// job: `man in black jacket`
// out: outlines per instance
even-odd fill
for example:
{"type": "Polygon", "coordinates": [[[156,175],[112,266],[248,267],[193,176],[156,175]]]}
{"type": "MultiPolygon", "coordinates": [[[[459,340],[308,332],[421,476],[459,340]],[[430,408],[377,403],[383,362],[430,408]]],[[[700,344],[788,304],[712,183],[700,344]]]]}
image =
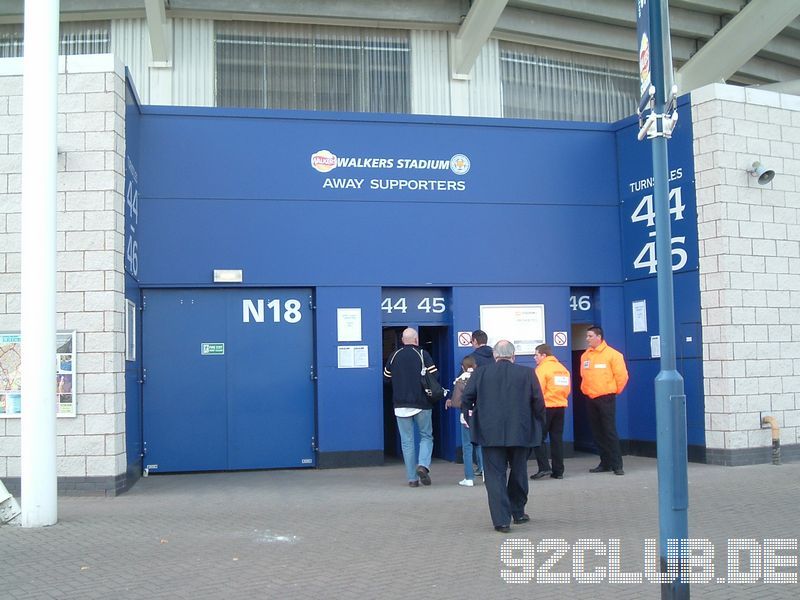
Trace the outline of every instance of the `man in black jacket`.
{"type": "Polygon", "coordinates": [[[491,347],[487,346],[488,338],[487,333],[481,330],[474,330],[471,335],[471,344],[474,349],[470,355],[475,359],[477,367],[481,367],[488,364],[492,364],[495,362],[492,349],[491,347]]]}
{"type": "Polygon", "coordinates": [[[545,407],[539,383],[532,369],[514,364],[515,349],[512,343],[502,339],[494,347],[493,352],[496,363],[478,368],[469,380],[462,397],[462,405],[473,409],[472,441],[483,448],[485,479],[490,513],[495,530],[504,533],[509,532],[512,519],[515,524],[527,523],[531,518],[525,513],[528,493],[527,459],[531,448],[540,444],[545,416],[545,407]]]}
{"type": "Polygon", "coordinates": [[[406,328],[402,334],[403,347],[392,354],[384,368],[384,376],[392,385],[394,411],[400,436],[408,483],[412,487],[419,487],[420,482],[425,486],[431,485],[430,466],[433,447],[432,419],[432,406],[422,387],[421,377],[423,370],[438,378],[438,370],[428,352],[418,347],[418,332],[412,328],[406,328]],[[417,452],[415,447],[414,432],[415,424],[420,433],[419,458],[415,460],[417,452]]]}

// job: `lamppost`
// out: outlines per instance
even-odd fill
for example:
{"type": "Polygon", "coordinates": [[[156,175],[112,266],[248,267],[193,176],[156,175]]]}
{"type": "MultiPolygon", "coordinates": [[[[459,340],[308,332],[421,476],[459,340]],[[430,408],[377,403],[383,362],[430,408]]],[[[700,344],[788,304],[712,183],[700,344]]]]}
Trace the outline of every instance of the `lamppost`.
{"type": "Polygon", "coordinates": [[[683,379],[676,369],[675,326],[668,174],[669,170],[667,142],[677,121],[676,100],[677,91],[673,86],[668,4],[665,0],[637,0],[637,38],[639,42],[639,61],[643,95],[639,105],[640,127],[638,139],[652,139],[653,171],[656,236],[657,286],[660,345],[660,371],[655,380],[659,501],[659,556],[661,573],[667,573],[661,584],[661,600],[683,600],[690,598],[689,583],[683,581],[683,540],[688,540],[688,477],[686,407],[683,379]]]}

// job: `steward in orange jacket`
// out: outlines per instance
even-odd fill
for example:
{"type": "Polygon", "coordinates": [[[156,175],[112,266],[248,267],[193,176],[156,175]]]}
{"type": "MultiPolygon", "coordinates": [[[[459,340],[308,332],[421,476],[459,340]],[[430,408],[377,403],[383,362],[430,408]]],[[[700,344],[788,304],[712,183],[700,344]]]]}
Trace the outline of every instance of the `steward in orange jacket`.
{"type": "Polygon", "coordinates": [[[620,395],[624,389],[629,378],[625,362],[622,354],[610,346],[602,339],[596,348],[589,347],[583,354],[581,358],[581,392],[591,399],[610,394],[620,395]]]}
{"type": "Polygon", "coordinates": [[[563,454],[563,432],[565,412],[568,402],[568,397],[571,390],[570,373],[553,355],[552,348],[547,344],[542,344],[536,347],[534,357],[537,363],[535,372],[544,396],[546,411],[546,421],[543,433],[542,445],[535,447],[534,451],[538,464],[538,471],[530,478],[535,480],[540,479],[549,474],[551,478],[562,479],[564,470],[563,454]],[[545,436],[549,436],[552,467],[548,459],[544,442],[545,436]]]}
{"type": "Polygon", "coordinates": [[[621,353],[606,344],[603,338],[603,331],[599,326],[588,327],[586,338],[588,348],[581,357],[581,392],[590,399],[587,403],[587,414],[594,438],[600,454],[600,464],[589,471],[595,473],[612,471],[617,475],[624,475],[621,451],[616,426],[616,396],[623,391],[628,381],[628,374],[624,359],[621,353]]]}
{"type": "MultiPolygon", "coordinates": [[[[568,397],[571,391],[570,373],[553,355],[542,352],[538,352],[545,356],[538,363],[535,372],[542,388],[545,402],[546,408],[565,407],[568,405],[568,397]]],[[[544,344],[540,346],[548,346],[544,344]]]]}

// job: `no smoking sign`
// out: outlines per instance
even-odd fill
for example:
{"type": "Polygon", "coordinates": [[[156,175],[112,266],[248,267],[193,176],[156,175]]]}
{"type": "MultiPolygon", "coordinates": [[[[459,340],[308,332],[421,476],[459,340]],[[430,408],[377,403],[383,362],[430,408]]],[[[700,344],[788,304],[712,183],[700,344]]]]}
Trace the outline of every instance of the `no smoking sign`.
{"type": "Polygon", "coordinates": [[[457,337],[458,343],[458,347],[471,347],[471,331],[459,331],[457,337]]]}
{"type": "Polygon", "coordinates": [[[556,347],[566,347],[568,342],[567,332],[563,331],[558,331],[553,333],[553,345],[556,347]]]}

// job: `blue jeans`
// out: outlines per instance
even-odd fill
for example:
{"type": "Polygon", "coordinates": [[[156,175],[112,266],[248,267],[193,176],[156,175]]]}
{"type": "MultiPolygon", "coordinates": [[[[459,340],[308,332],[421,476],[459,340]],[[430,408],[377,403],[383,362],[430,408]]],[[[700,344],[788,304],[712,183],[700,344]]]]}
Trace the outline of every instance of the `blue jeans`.
{"type": "Polygon", "coordinates": [[[483,471],[483,454],[480,446],[474,445],[471,443],[470,429],[461,424],[462,444],[465,479],[474,480],[473,450],[479,471],[483,471]]]}
{"type": "Polygon", "coordinates": [[[401,444],[408,481],[417,481],[416,468],[418,464],[429,469],[433,447],[432,420],[432,410],[422,410],[412,417],[396,417],[397,424],[401,439],[401,444]],[[415,423],[420,433],[419,460],[416,460],[416,452],[414,436],[414,427],[415,423]]]}

